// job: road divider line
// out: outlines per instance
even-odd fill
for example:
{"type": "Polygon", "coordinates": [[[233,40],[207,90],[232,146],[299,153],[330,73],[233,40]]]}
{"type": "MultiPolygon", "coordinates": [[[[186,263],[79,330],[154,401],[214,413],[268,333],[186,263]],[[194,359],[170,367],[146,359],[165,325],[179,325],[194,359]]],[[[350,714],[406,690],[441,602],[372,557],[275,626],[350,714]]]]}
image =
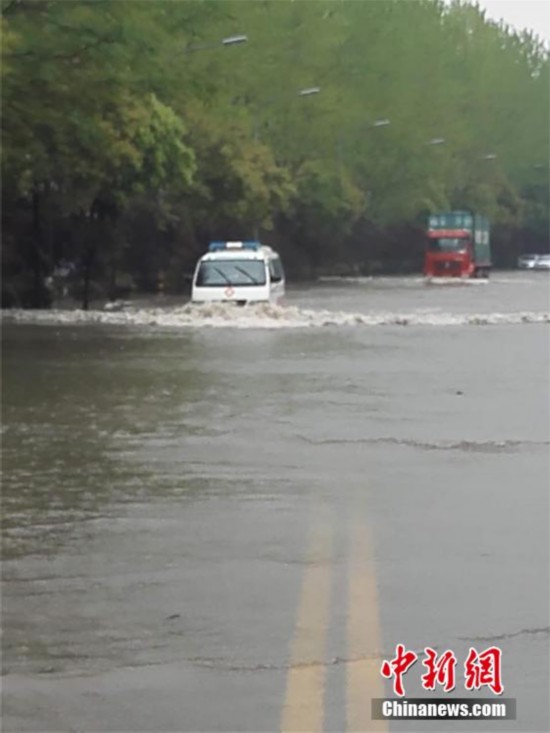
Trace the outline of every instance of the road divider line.
{"type": "Polygon", "coordinates": [[[312,528],[307,551],[307,564],[304,572],[293,640],[291,645],[290,662],[281,725],[281,732],[303,731],[309,733],[317,733],[323,730],[324,718],[324,695],[326,675],[326,639],[330,616],[330,606],[332,561],[333,531],[328,522],[319,521],[312,528]]]}
{"type": "Polygon", "coordinates": [[[389,730],[387,721],[376,721],[371,719],[371,699],[383,697],[384,688],[380,672],[382,647],[378,605],[378,599],[371,541],[367,525],[363,522],[357,521],[352,525],[350,554],[348,560],[348,609],[347,630],[348,656],[346,694],[347,731],[385,731],[389,730]]]}

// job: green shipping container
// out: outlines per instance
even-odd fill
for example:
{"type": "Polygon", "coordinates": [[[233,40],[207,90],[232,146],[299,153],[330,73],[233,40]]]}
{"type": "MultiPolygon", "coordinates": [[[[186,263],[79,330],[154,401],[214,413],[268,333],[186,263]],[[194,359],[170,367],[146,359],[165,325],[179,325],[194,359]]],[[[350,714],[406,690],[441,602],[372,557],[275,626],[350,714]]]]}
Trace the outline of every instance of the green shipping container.
{"type": "Polygon", "coordinates": [[[474,228],[473,235],[475,263],[490,266],[491,262],[490,243],[490,226],[488,218],[482,215],[476,214],[474,217],[474,228]]]}

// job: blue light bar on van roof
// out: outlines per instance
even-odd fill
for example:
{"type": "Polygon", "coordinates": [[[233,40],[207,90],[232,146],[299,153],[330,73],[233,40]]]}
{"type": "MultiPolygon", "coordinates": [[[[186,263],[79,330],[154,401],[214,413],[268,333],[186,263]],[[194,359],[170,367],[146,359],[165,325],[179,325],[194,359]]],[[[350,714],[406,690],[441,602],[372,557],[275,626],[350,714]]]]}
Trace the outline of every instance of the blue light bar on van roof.
{"type": "Polygon", "coordinates": [[[261,245],[260,241],[214,241],[209,244],[208,251],[213,252],[213,251],[234,250],[243,249],[257,251],[260,249],[261,245]]]}

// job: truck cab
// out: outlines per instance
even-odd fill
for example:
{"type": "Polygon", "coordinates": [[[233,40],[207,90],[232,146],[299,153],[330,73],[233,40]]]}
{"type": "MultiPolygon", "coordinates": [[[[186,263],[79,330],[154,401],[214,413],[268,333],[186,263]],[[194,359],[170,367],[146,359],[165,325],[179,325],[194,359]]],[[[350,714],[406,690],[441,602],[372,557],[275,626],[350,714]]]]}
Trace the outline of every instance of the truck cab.
{"type": "Polygon", "coordinates": [[[488,277],[491,266],[489,242],[489,223],[486,217],[468,212],[456,211],[439,213],[429,216],[427,232],[427,244],[424,263],[424,276],[429,277],[488,277]]]}

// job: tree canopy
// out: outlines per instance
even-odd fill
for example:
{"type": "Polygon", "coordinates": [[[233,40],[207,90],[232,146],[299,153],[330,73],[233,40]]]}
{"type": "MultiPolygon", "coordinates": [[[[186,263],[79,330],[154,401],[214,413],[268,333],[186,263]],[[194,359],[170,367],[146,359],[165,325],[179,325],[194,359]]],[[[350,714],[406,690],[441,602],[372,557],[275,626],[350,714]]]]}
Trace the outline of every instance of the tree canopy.
{"type": "Polygon", "coordinates": [[[415,0],[293,2],[289,0],[189,0],[185,2],[126,0],[2,0],[3,271],[5,304],[46,305],[49,297],[46,284],[65,262],[81,275],[84,304],[97,292],[115,292],[122,276],[144,288],[155,288],[159,272],[168,273],[168,286],[177,290],[210,238],[263,238],[277,245],[296,274],[347,264],[369,270],[375,262],[396,268],[416,267],[421,247],[420,232],[427,213],[440,209],[467,208],[487,214],[492,220],[497,264],[511,264],[521,249],[548,249],[549,74],[548,51],[537,37],[488,21],[479,7],[467,3],[415,0]]]}

